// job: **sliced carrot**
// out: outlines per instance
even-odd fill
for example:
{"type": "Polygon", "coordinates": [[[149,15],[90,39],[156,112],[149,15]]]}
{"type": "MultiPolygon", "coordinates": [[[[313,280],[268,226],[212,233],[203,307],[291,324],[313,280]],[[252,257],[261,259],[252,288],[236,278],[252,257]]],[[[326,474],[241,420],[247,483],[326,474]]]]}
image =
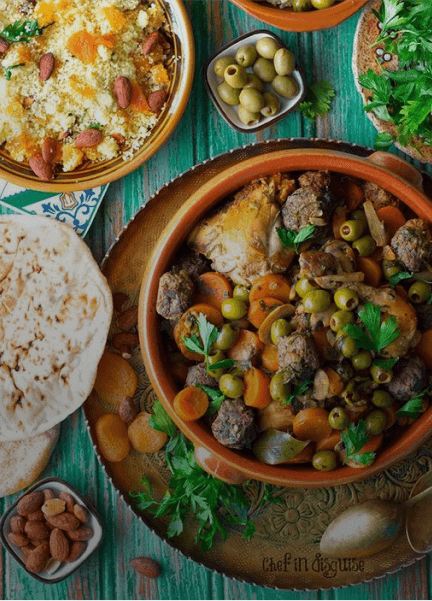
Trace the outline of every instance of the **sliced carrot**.
{"type": "Polygon", "coordinates": [[[283,303],[290,303],[290,293],[291,287],[289,282],[284,276],[276,274],[271,274],[262,277],[256,280],[251,289],[249,297],[249,302],[252,303],[257,300],[263,299],[268,297],[280,300],[283,303]]]}
{"type": "Polygon", "coordinates": [[[425,363],[428,368],[432,370],[432,329],[429,329],[422,334],[420,341],[415,348],[416,352],[425,363]]]}
{"type": "Polygon", "coordinates": [[[345,194],[347,201],[347,207],[350,212],[355,211],[358,207],[364,200],[364,192],[361,186],[352,180],[348,179],[344,182],[345,186],[345,194]]]}
{"type": "Polygon", "coordinates": [[[174,339],[182,354],[187,358],[193,361],[199,361],[203,359],[203,355],[187,349],[184,343],[184,339],[194,334],[198,334],[198,327],[196,319],[192,319],[192,315],[196,318],[200,314],[204,314],[204,315],[208,321],[218,328],[222,326],[224,321],[221,313],[215,308],[210,305],[204,304],[196,304],[187,309],[174,328],[174,339]]]}
{"type": "Polygon", "coordinates": [[[401,297],[404,301],[406,301],[410,302],[410,299],[408,293],[405,289],[401,284],[399,284],[395,286],[395,291],[397,295],[401,297]]]}
{"type": "Polygon", "coordinates": [[[244,372],[244,401],[246,405],[259,409],[263,409],[268,406],[271,401],[270,391],[269,390],[270,380],[269,376],[262,371],[254,367],[251,367],[244,372]]]}
{"type": "Polygon", "coordinates": [[[359,453],[374,452],[379,448],[381,444],[383,439],[383,435],[381,434],[377,434],[379,435],[374,435],[370,437],[370,438],[360,450],[359,453]]]}
{"type": "Polygon", "coordinates": [[[393,237],[397,230],[405,224],[406,220],[402,212],[397,207],[391,206],[385,206],[378,210],[377,214],[380,220],[384,223],[387,230],[390,236],[393,237]]]}
{"type": "Polygon", "coordinates": [[[334,450],[336,445],[340,442],[341,438],[341,430],[333,430],[329,436],[318,441],[316,445],[316,451],[330,450],[334,450]]]}
{"type": "Polygon", "coordinates": [[[258,355],[264,350],[264,345],[255,333],[248,330],[242,329],[239,334],[233,346],[228,350],[227,355],[229,359],[233,359],[237,361],[249,361],[256,362],[258,355]]]}
{"type": "Polygon", "coordinates": [[[206,413],[209,403],[207,394],[201,389],[194,386],[189,386],[180,391],[175,397],[173,403],[174,411],[185,421],[194,421],[200,418],[206,413]]]}
{"type": "Polygon", "coordinates": [[[269,371],[276,372],[279,368],[277,347],[273,344],[269,344],[264,347],[261,357],[262,366],[269,371]]]}
{"type": "Polygon", "coordinates": [[[392,405],[392,406],[384,408],[382,410],[386,415],[387,416],[387,420],[385,428],[385,430],[387,430],[393,426],[396,423],[397,419],[397,409],[395,405],[392,405]]]}
{"type": "Polygon", "coordinates": [[[326,350],[330,350],[332,347],[328,339],[327,334],[330,328],[326,328],[322,327],[312,332],[312,337],[314,341],[316,347],[321,356],[326,350]]]}
{"type": "Polygon", "coordinates": [[[283,305],[282,301],[275,298],[266,297],[255,301],[251,302],[248,313],[248,318],[252,325],[258,329],[264,321],[269,314],[277,307],[283,305]]]}
{"type": "Polygon", "coordinates": [[[315,453],[315,443],[310,443],[299,453],[294,457],[285,463],[297,464],[295,463],[308,463],[312,461],[313,456],[315,453]]]}
{"type": "Polygon", "coordinates": [[[196,281],[196,293],[194,299],[195,303],[202,303],[210,305],[220,310],[223,300],[232,297],[232,286],[225,276],[216,272],[206,272],[199,276],[196,281]]]}
{"type": "Polygon", "coordinates": [[[328,411],[319,407],[311,407],[302,410],[296,415],[293,421],[293,429],[295,437],[301,440],[309,440],[318,441],[331,435],[332,429],[328,421],[328,411]]]}
{"type": "Polygon", "coordinates": [[[340,231],[341,226],[347,221],[348,213],[347,209],[344,207],[338,207],[333,214],[332,221],[332,229],[334,238],[341,240],[342,238],[340,231]]]}
{"type": "Polygon", "coordinates": [[[336,371],[329,367],[326,367],[322,369],[326,374],[328,378],[329,382],[329,394],[332,396],[337,396],[343,392],[345,385],[340,375],[336,371]]]}
{"type": "Polygon", "coordinates": [[[360,271],[364,273],[365,276],[364,283],[370,286],[374,287],[378,287],[383,275],[382,270],[380,266],[377,261],[370,257],[357,257],[357,266],[360,271]]]}

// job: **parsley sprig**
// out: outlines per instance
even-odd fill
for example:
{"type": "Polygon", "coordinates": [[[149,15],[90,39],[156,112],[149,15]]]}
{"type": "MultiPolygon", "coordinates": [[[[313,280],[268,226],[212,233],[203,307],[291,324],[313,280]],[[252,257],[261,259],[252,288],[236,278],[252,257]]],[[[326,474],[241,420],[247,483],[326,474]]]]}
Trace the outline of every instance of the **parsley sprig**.
{"type": "Polygon", "coordinates": [[[156,400],[153,405],[153,413],[149,420],[149,425],[154,429],[166,433],[169,437],[173,437],[177,431],[177,427],[169,416],[165,411],[162,406],[159,400],[156,400]]]}
{"type": "Polygon", "coordinates": [[[184,338],[183,341],[187,349],[204,356],[207,369],[213,371],[220,369],[227,369],[235,364],[235,361],[230,359],[225,359],[210,365],[208,361],[212,345],[218,337],[219,331],[215,326],[208,321],[204,314],[200,313],[198,316],[197,320],[200,338],[195,334],[189,337],[184,338]]]}
{"type": "Polygon", "coordinates": [[[31,38],[41,35],[42,31],[37,20],[33,21],[17,21],[7,26],[0,32],[0,36],[10,42],[29,42],[31,38]]]}
{"type": "Polygon", "coordinates": [[[308,89],[305,100],[299,106],[300,111],[307,120],[314,121],[319,116],[325,115],[330,109],[332,100],[335,95],[335,91],[331,83],[325,80],[311,84],[308,89]]]}
{"type": "Polygon", "coordinates": [[[300,395],[305,393],[313,384],[313,380],[307,380],[295,386],[293,392],[281,403],[283,407],[284,406],[293,402],[296,397],[300,395]]]}
{"type": "Polygon", "coordinates": [[[400,358],[398,357],[394,358],[384,359],[376,359],[373,361],[373,365],[379,367],[384,370],[387,371],[392,370],[400,358]]]}
{"type": "Polygon", "coordinates": [[[12,76],[12,70],[22,66],[24,65],[24,63],[20,63],[8,67],[4,67],[5,77],[7,81],[10,81],[12,76]]]}
{"type": "Polygon", "coordinates": [[[430,390],[430,386],[424,390],[420,392],[412,398],[406,403],[396,412],[399,417],[404,417],[417,418],[421,412],[423,401],[424,396],[430,390]]]}
{"type": "Polygon", "coordinates": [[[296,230],[292,230],[284,228],[277,228],[277,233],[282,243],[282,245],[288,248],[292,248],[295,252],[299,252],[298,251],[300,244],[314,237],[314,233],[316,229],[316,226],[311,225],[304,227],[298,232],[296,230]]]}
{"type": "Polygon", "coordinates": [[[372,464],[376,455],[374,452],[368,452],[360,453],[361,448],[369,441],[370,436],[367,432],[365,420],[359,420],[358,424],[351,423],[348,429],[341,432],[342,441],[346,450],[345,464],[349,460],[353,460],[365,466],[368,466],[372,464]]]}
{"type": "Polygon", "coordinates": [[[412,273],[404,271],[400,271],[400,272],[394,274],[394,275],[390,276],[389,281],[390,286],[393,288],[400,282],[407,279],[410,279],[413,275],[412,273]]]}
{"type": "Polygon", "coordinates": [[[399,336],[398,325],[396,319],[392,316],[385,321],[381,322],[381,309],[370,302],[367,302],[364,307],[358,314],[364,325],[365,329],[358,325],[349,324],[343,328],[347,335],[355,341],[357,348],[361,348],[379,353],[399,336]]]}
{"type": "Polygon", "coordinates": [[[208,396],[210,401],[209,406],[207,410],[206,415],[212,415],[217,412],[220,408],[222,403],[226,398],[224,394],[221,390],[212,388],[207,386],[198,384],[197,387],[203,390],[208,396]]]}

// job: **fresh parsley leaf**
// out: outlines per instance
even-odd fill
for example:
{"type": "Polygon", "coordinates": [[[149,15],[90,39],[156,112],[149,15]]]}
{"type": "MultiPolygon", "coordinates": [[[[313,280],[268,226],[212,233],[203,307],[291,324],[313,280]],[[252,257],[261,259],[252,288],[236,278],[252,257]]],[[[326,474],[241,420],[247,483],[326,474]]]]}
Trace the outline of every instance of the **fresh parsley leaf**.
{"type": "Polygon", "coordinates": [[[249,540],[253,537],[256,531],[256,527],[253,521],[249,520],[246,524],[246,526],[242,534],[242,538],[249,540]]]}
{"type": "Polygon", "coordinates": [[[396,412],[399,417],[404,417],[417,418],[421,412],[423,401],[424,395],[430,390],[430,386],[424,390],[420,392],[412,398],[406,403],[396,412]]]}
{"type": "Polygon", "coordinates": [[[365,327],[365,331],[358,325],[349,324],[344,327],[344,331],[355,341],[358,348],[362,348],[379,353],[399,336],[398,324],[396,320],[393,316],[389,318],[381,323],[381,310],[379,306],[374,305],[370,302],[367,302],[362,310],[358,314],[365,327]]]}
{"type": "Polygon", "coordinates": [[[378,40],[383,39],[389,29],[396,29],[406,21],[406,17],[401,14],[405,8],[403,0],[383,0],[382,7],[380,15],[382,24],[382,29],[378,40]]]}
{"type": "Polygon", "coordinates": [[[349,457],[349,459],[356,461],[356,462],[365,465],[363,466],[368,466],[372,464],[373,463],[375,459],[376,453],[372,452],[366,452],[364,453],[360,453],[354,454],[349,457]]]}
{"type": "Polygon", "coordinates": [[[209,370],[211,371],[215,371],[219,369],[228,369],[232,367],[235,363],[235,360],[229,359],[225,359],[220,361],[219,362],[213,363],[209,366],[209,370]]]}
{"type": "Polygon", "coordinates": [[[222,391],[218,389],[214,389],[204,385],[197,385],[197,387],[203,390],[208,396],[210,400],[209,406],[206,415],[212,415],[218,411],[219,411],[220,407],[222,403],[226,398],[222,391]]]}
{"type": "Polygon", "coordinates": [[[330,109],[332,100],[335,95],[335,91],[331,83],[325,80],[311,84],[306,93],[305,101],[300,104],[299,109],[305,118],[311,121],[315,120],[317,116],[324,116],[330,109]]]}
{"type": "Polygon", "coordinates": [[[37,20],[33,21],[17,21],[7,26],[0,32],[0,36],[10,42],[29,42],[31,38],[41,35],[42,29],[40,28],[37,20]]]}
{"type": "Polygon", "coordinates": [[[196,335],[195,334],[191,336],[184,338],[183,341],[187,349],[197,353],[200,354],[204,354],[204,350],[202,344],[196,335]]]}
{"type": "Polygon", "coordinates": [[[199,314],[198,319],[198,323],[200,335],[203,344],[204,353],[207,357],[209,355],[212,344],[216,341],[219,333],[217,328],[207,320],[204,314],[199,314]]]}
{"type": "Polygon", "coordinates": [[[284,228],[277,228],[277,233],[282,243],[282,245],[288,248],[292,248],[297,253],[299,248],[300,244],[314,237],[314,233],[316,229],[316,226],[310,225],[305,227],[304,227],[298,232],[284,228]]]}
{"type": "Polygon", "coordinates": [[[405,271],[401,271],[397,273],[391,276],[390,275],[389,282],[390,286],[393,288],[400,282],[404,280],[409,279],[413,276],[413,274],[405,271]]]}
{"type": "Polygon", "coordinates": [[[341,438],[346,451],[345,463],[351,459],[366,466],[371,464],[375,458],[375,453],[369,452],[363,453],[359,453],[362,447],[369,441],[370,437],[366,429],[366,424],[364,420],[359,420],[358,424],[351,423],[348,428],[348,429],[341,432],[341,438]]]}
{"type": "Polygon", "coordinates": [[[262,499],[260,504],[260,508],[265,507],[263,506],[267,503],[276,504],[280,504],[284,501],[279,497],[275,497],[272,485],[266,483],[264,486],[264,491],[262,499]]]}
{"type": "Polygon", "coordinates": [[[149,420],[149,425],[155,430],[161,431],[165,433],[170,437],[172,437],[176,434],[177,430],[176,426],[170,417],[162,406],[159,400],[156,400],[153,405],[153,413],[149,420]]]}
{"type": "Polygon", "coordinates": [[[200,313],[198,316],[197,320],[201,341],[195,334],[191,336],[184,338],[183,341],[187,349],[199,354],[203,354],[205,360],[207,372],[219,369],[226,369],[232,367],[235,363],[235,361],[230,359],[226,359],[210,365],[208,359],[212,345],[216,340],[219,334],[219,330],[212,324],[208,321],[204,314],[200,313]]]}
{"type": "Polygon", "coordinates": [[[12,70],[24,65],[24,63],[20,63],[20,64],[13,65],[8,67],[4,67],[5,75],[6,80],[9,81],[11,80],[12,74],[12,70]]]}
{"type": "Polygon", "coordinates": [[[377,150],[386,151],[392,146],[395,140],[394,136],[387,132],[381,132],[375,136],[374,147],[377,150]]]}
{"type": "Polygon", "coordinates": [[[294,399],[298,396],[305,393],[313,384],[313,380],[307,380],[297,385],[296,385],[293,391],[281,404],[284,406],[288,404],[291,404],[294,399]]]}
{"type": "Polygon", "coordinates": [[[394,366],[395,366],[399,359],[399,357],[395,357],[397,358],[383,359],[376,359],[373,361],[373,365],[381,368],[386,371],[392,370],[394,366]]]}
{"type": "Polygon", "coordinates": [[[97,123],[90,123],[88,127],[88,128],[93,129],[102,130],[103,126],[101,124],[97,123]]]}

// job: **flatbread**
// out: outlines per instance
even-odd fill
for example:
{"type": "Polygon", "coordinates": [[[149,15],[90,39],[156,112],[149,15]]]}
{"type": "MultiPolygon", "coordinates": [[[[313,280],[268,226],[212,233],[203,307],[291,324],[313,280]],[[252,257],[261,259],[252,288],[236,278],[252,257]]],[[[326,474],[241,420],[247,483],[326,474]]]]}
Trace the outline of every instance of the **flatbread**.
{"type": "Polygon", "coordinates": [[[0,442],[23,439],[46,431],[63,420],[83,403],[92,389],[99,360],[105,345],[112,314],[112,297],[110,289],[89,249],[70,226],[45,217],[20,215],[0,215],[0,442]]]}
{"type": "MultiPolygon", "coordinates": [[[[352,66],[356,88],[362,96],[364,103],[370,100],[372,93],[361,86],[358,79],[360,74],[365,73],[370,69],[380,74],[381,68],[376,59],[376,47],[374,44],[379,34],[378,24],[378,20],[373,11],[379,11],[382,0],[371,0],[362,13],[357,26],[354,42],[352,66]]],[[[420,146],[421,154],[413,147],[405,147],[396,142],[395,146],[413,158],[425,163],[432,163],[432,147],[420,146]]],[[[364,112],[379,132],[387,132],[394,136],[397,134],[395,125],[377,118],[372,111],[364,112]]],[[[390,61],[384,63],[386,70],[398,70],[398,57],[393,55],[390,61]]]]}
{"type": "Polygon", "coordinates": [[[48,431],[35,437],[32,437],[22,441],[18,441],[4,442],[0,443],[0,498],[14,494],[29,486],[38,478],[45,468],[49,460],[57,442],[60,431],[60,425],[57,425],[48,431]]]}

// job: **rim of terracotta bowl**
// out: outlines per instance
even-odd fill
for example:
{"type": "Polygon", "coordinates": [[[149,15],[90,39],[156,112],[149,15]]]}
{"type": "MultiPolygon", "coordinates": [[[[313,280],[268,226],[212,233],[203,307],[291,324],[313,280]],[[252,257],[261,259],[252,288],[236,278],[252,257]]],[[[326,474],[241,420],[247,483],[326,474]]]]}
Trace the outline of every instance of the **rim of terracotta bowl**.
{"type": "Polygon", "coordinates": [[[348,174],[377,184],[400,199],[420,217],[432,221],[432,204],[428,197],[403,178],[388,169],[374,164],[365,159],[345,153],[334,151],[302,149],[296,150],[278,151],[246,160],[228,169],[211,179],[192,195],[173,217],[162,233],[149,259],[140,292],[138,325],[141,349],[147,373],[161,403],[181,431],[198,447],[204,447],[213,457],[249,478],[287,487],[320,487],[354,482],[378,473],[410,455],[428,438],[432,422],[432,406],[408,428],[404,435],[382,450],[374,464],[364,469],[340,467],[330,472],[320,472],[309,466],[286,464],[271,466],[262,463],[252,456],[225,447],[216,441],[209,428],[199,422],[185,422],[178,417],[172,406],[173,400],[179,388],[167,373],[167,365],[160,337],[159,317],[156,312],[156,303],[159,277],[171,267],[177,251],[184,242],[192,229],[207,212],[252,180],[262,176],[283,172],[327,169],[333,171],[348,174]]]}
{"type": "Polygon", "coordinates": [[[281,9],[249,0],[229,0],[235,5],[250,15],[268,24],[276,27],[285,31],[293,31],[300,32],[321,30],[336,26],[353,15],[366,4],[369,0],[344,0],[327,9],[318,10],[296,13],[291,8],[281,9]]]}
{"type": "Polygon", "coordinates": [[[181,60],[174,60],[167,104],[148,138],[144,140],[141,149],[134,153],[133,157],[126,161],[120,156],[108,161],[93,163],[83,169],[67,173],[57,173],[55,179],[45,182],[37,177],[29,167],[28,162],[22,163],[14,160],[0,148],[0,178],[23,188],[57,194],[64,192],[79,191],[99,187],[117,180],[138,168],[162,147],[176,128],[186,108],[191,92],[195,68],[195,50],[192,26],[187,12],[182,0],[157,0],[163,7],[170,27],[174,48],[174,56],[181,60]]]}

